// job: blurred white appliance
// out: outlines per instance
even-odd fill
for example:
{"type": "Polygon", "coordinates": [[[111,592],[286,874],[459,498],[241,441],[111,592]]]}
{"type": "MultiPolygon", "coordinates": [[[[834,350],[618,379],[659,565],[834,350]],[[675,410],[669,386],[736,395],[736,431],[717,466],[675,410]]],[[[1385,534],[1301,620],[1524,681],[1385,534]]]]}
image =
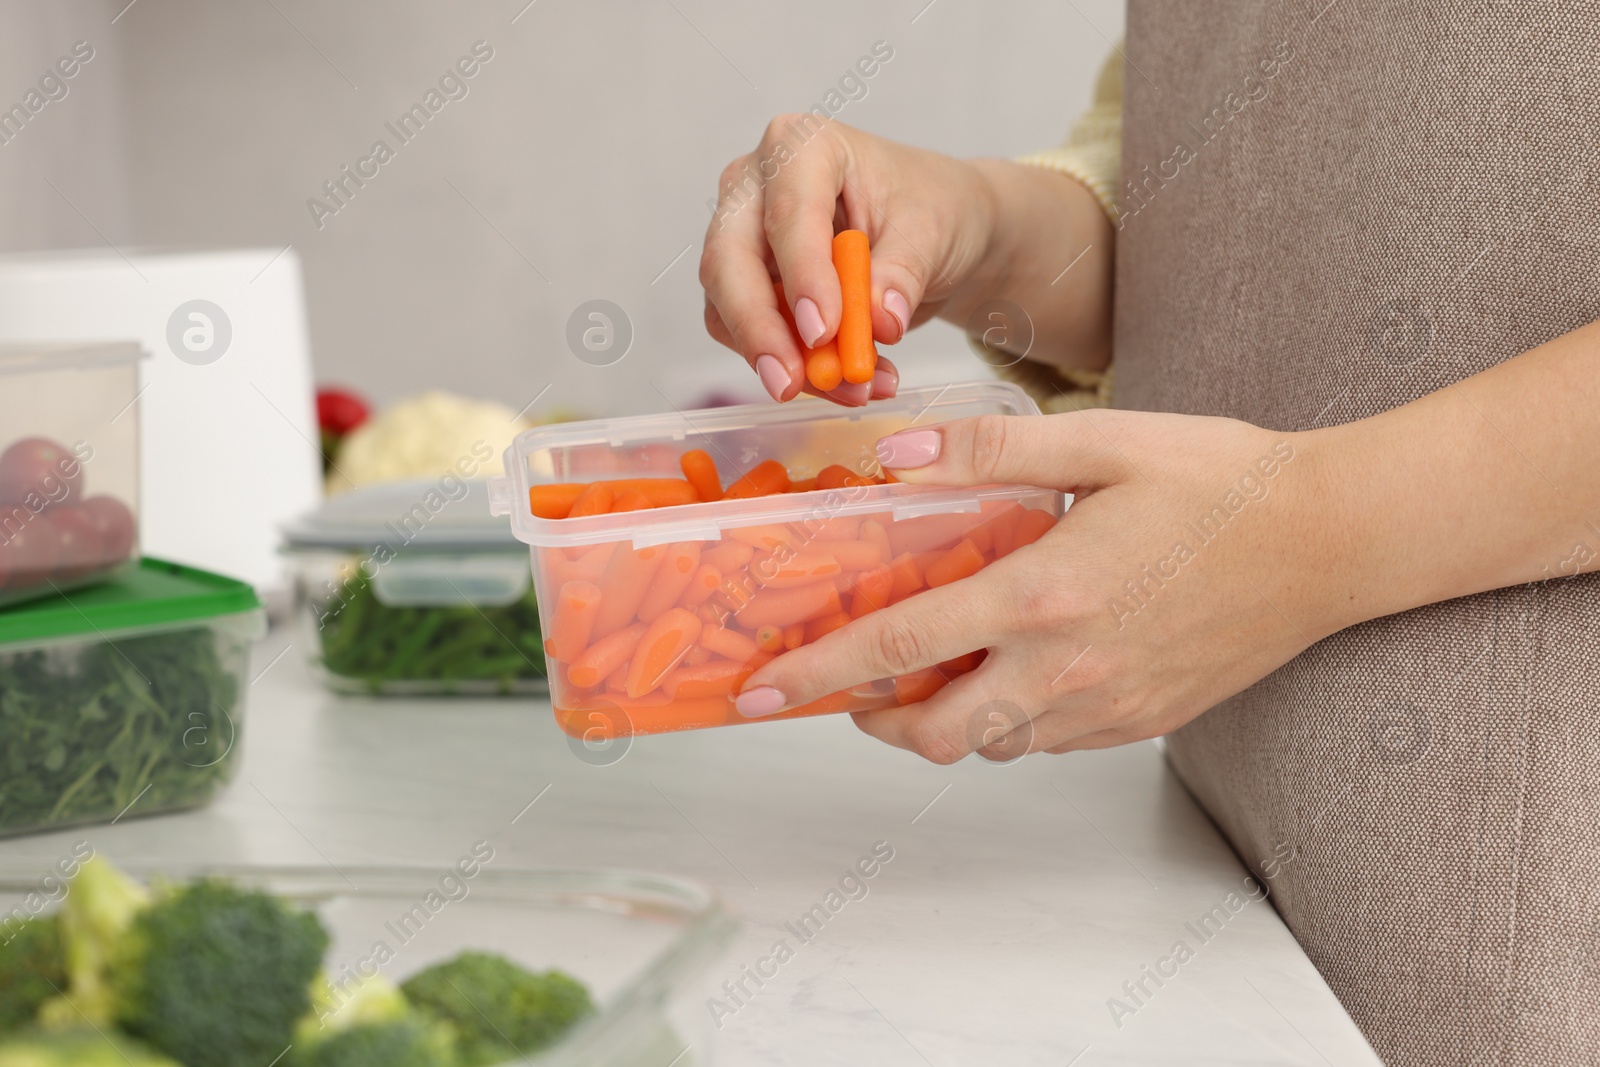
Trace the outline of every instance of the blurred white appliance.
{"type": "Polygon", "coordinates": [[[107,249],[0,256],[0,342],[136,340],[151,354],[141,369],[141,540],[145,552],[239,577],[272,594],[287,586],[287,572],[278,553],[279,526],[315,505],[322,494],[313,383],[300,263],[293,250],[121,251],[107,249]]]}

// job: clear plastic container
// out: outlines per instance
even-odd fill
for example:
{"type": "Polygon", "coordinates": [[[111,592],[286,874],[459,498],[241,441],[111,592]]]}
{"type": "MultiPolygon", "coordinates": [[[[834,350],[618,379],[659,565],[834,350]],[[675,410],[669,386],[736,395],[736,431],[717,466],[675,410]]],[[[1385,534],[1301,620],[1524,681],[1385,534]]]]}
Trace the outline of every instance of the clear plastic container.
{"type": "Polygon", "coordinates": [[[566,518],[539,518],[532,511],[533,487],[624,478],[681,478],[680,455],[697,448],[712,456],[723,487],[763,461],[775,460],[800,480],[839,464],[865,482],[879,475],[873,447],[882,436],[909,427],[982,414],[1027,415],[1039,410],[1020,389],[1007,383],[985,382],[915,390],[854,410],[816,399],[537,427],[519,435],[505,457],[506,476],[490,481],[491,507],[531,549],[556,718],[568,735],[595,743],[617,737],[916,703],[982,660],[979,651],[901,678],[882,679],[760,720],[746,720],[733,707],[733,693],[756,667],[784,649],[817,639],[854,617],[972,572],[1041,535],[1063,512],[1064,498],[1053,490],[1016,486],[949,488],[869,484],[566,518]]]}
{"type": "Polygon", "coordinates": [[[447,479],[363,487],[337,495],[285,528],[285,544],[303,603],[314,670],[327,686],[337,692],[403,696],[440,694],[483,695],[544,693],[547,688],[539,617],[526,549],[488,512],[485,482],[447,479]]]}
{"type": "Polygon", "coordinates": [[[249,646],[264,630],[264,615],[249,585],[191,568],[146,558],[129,572],[69,596],[54,593],[0,613],[0,836],[129,818],[198,806],[209,801],[230,778],[243,725],[249,646]]]}
{"type": "MultiPolygon", "coordinates": [[[[716,1061],[716,1031],[705,1005],[711,991],[710,970],[739,928],[708,887],[662,875],[600,870],[501,869],[491,859],[472,876],[440,881],[449,868],[353,867],[328,868],[128,866],[134,877],[186,881],[210,874],[273,892],[314,910],[332,937],[323,969],[335,983],[370,970],[379,941],[392,957],[378,969],[395,982],[468,949],[499,953],[533,970],[560,969],[586,985],[598,1010],[551,1047],[518,1064],[553,1067],[711,1067],[716,1061]]],[[[8,907],[39,898],[38,871],[0,875],[0,898],[8,907]]]]}
{"type": "Polygon", "coordinates": [[[74,345],[0,346],[0,606],[83,586],[130,567],[138,555],[138,361],[144,354],[134,342],[74,345]]]}

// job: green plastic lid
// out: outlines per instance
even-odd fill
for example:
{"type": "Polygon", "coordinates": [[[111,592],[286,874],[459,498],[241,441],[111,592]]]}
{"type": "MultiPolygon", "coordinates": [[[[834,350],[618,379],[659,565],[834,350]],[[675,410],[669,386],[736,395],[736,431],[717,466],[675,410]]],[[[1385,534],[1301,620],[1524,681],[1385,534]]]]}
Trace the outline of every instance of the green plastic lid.
{"type": "Polygon", "coordinates": [[[146,557],[129,573],[89,587],[63,592],[0,610],[0,652],[4,645],[62,637],[168,626],[257,610],[261,606],[250,584],[187,566],[146,557]]]}

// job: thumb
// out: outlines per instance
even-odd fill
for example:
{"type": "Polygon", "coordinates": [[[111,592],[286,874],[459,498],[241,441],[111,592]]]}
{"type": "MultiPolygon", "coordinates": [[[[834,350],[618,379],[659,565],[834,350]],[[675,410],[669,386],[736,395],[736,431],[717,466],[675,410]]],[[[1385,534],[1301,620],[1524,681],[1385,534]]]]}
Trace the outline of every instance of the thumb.
{"type": "Polygon", "coordinates": [[[969,485],[1016,483],[1073,492],[1097,489],[1126,480],[1131,465],[1102,427],[1090,419],[1115,420],[1113,412],[1084,410],[1051,415],[1016,416],[986,415],[955,420],[932,427],[902,430],[878,440],[876,447],[877,460],[901,481],[916,484],[969,485]]]}

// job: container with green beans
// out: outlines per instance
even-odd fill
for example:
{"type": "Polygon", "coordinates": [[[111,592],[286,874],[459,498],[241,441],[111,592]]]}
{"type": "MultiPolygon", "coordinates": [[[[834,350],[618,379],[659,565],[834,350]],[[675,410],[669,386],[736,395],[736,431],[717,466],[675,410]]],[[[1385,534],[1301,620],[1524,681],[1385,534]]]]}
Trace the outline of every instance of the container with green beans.
{"type": "Polygon", "coordinates": [[[287,529],[287,551],[296,564],[299,588],[306,604],[316,670],[335,691],[384,695],[481,695],[545,693],[545,658],[526,550],[487,514],[483,483],[444,479],[438,482],[406,483],[360,489],[337,496],[287,529]]]}

